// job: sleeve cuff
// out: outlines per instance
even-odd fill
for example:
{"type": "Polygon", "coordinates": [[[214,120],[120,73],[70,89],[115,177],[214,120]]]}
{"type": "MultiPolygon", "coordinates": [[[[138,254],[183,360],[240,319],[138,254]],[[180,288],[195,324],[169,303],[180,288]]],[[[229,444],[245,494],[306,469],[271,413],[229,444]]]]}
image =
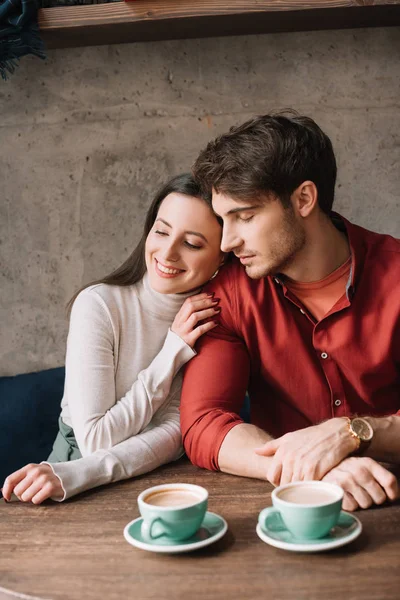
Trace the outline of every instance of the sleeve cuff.
{"type": "Polygon", "coordinates": [[[61,502],[65,500],[67,496],[67,493],[63,484],[63,482],[59,474],[55,471],[54,466],[55,465],[46,461],[43,461],[39,464],[45,464],[50,466],[54,474],[59,479],[63,492],[63,496],[60,500],[60,498],[50,497],[50,499],[54,501],[61,502]]]}
{"type": "Polygon", "coordinates": [[[163,349],[167,350],[170,357],[172,353],[175,357],[175,373],[184,365],[195,356],[197,355],[196,351],[191,347],[180,337],[170,329],[169,329],[165,340],[163,349]]]}

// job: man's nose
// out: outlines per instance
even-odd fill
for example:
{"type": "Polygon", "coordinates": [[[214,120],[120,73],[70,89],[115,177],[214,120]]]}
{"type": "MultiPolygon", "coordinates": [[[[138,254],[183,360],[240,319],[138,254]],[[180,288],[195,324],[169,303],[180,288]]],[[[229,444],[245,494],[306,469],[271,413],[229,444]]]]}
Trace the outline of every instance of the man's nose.
{"type": "Polygon", "coordinates": [[[226,253],[234,250],[242,245],[242,241],[238,235],[232,230],[224,226],[223,229],[221,244],[221,250],[226,253]]]}

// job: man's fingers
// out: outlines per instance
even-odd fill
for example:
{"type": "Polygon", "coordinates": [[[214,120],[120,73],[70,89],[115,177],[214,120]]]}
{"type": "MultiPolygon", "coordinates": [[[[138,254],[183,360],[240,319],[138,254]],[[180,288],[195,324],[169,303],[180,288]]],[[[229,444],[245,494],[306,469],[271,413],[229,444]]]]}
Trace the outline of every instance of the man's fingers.
{"type": "Polygon", "coordinates": [[[257,448],[255,448],[255,453],[259,455],[266,456],[273,456],[276,452],[278,448],[278,444],[276,444],[276,440],[271,440],[273,441],[268,442],[261,447],[257,448]]]}
{"type": "Polygon", "coordinates": [[[371,497],[374,503],[378,505],[383,504],[387,499],[387,495],[381,486],[374,480],[365,484],[365,488],[368,493],[371,497]]]}
{"type": "Polygon", "coordinates": [[[373,505],[373,500],[369,493],[362,487],[356,484],[351,490],[351,494],[359,506],[359,507],[364,509],[368,508],[373,505]]]}
{"type": "Polygon", "coordinates": [[[280,481],[280,485],[283,485],[292,481],[293,473],[293,465],[291,461],[287,459],[287,460],[284,461],[281,471],[280,481]]]}
{"type": "Polygon", "coordinates": [[[365,459],[365,461],[368,461],[368,466],[373,476],[383,489],[389,499],[393,501],[397,499],[399,495],[399,491],[397,478],[389,471],[377,462],[371,459],[365,459]]]}
{"type": "Polygon", "coordinates": [[[282,468],[282,464],[280,461],[272,460],[272,462],[267,472],[267,477],[270,482],[275,485],[280,485],[281,479],[282,468]]]}
{"type": "Polygon", "coordinates": [[[354,498],[350,493],[346,492],[344,492],[342,507],[345,511],[349,511],[351,512],[357,510],[358,506],[358,504],[354,498]]]}

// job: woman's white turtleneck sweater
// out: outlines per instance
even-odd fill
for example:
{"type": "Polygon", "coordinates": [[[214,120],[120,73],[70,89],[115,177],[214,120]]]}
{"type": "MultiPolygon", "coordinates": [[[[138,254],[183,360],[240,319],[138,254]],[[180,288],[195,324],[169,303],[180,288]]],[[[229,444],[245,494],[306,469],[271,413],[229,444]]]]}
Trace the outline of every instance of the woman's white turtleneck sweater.
{"type": "Polygon", "coordinates": [[[67,344],[65,384],[61,415],[64,422],[73,428],[83,458],[74,461],[50,464],[61,481],[64,491],[63,500],[93,487],[145,473],[182,456],[179,410],[181,375],[177,371],[196,354],[194,350],[169,329],[184,300],[195,293],[166,295],[151,289],[147,273],[142,280],[131,286],[124,287],[101,284],[89,287],[79,294],[73,305],[67,344]]]}

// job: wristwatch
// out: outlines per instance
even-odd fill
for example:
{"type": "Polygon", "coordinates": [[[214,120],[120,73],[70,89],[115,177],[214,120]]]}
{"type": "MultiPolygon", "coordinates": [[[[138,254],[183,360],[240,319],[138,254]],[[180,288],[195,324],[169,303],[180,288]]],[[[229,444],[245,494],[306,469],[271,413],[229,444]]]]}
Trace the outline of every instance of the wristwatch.
{"type": "Polygon", "coordinates": [[[371,442],[373,438],[374,433],[373,429],[371,425],[365,418],[359,417],[350,418],[346,417],[348,423],[348,427],[350,435],[355,438],[358,442],[358,446],[352,455],[361,455],[365,453],[371,442]]]}

